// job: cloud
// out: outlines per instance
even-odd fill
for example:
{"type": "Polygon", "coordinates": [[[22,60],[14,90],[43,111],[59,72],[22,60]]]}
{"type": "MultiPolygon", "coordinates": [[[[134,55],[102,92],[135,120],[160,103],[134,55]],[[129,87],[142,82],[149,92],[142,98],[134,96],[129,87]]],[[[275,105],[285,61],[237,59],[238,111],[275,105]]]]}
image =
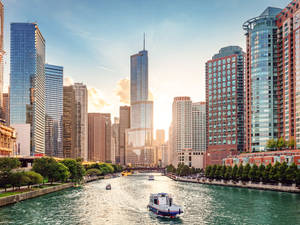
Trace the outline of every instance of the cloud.
{"type": "MultiPolygon", "coordinates": [[[[123,78],[125,79],[122,79],[117,82],[117,86],[115,90],[115,94],[120,98],[120,102],[126,104],[130,104],[130,80],[127,78],[123,78]]],[[[149,92],[149,100],[153,101],[154,99],[153,93],[150,90],[149,92]]]]}
{"type": "Polygon", "coordinates": [[[107,102],[99,89],[92,87],[88,87],[88,101],[89,107],[88,111],[91,112],[97,112],[101,111],[104,107],[111,105],[108,103],[107,102]]]}
{"type": "Polygon", "coordinates": [[[68,76],[64,76],[63,86],[64,85],[65,86],[69,86],[74,84],[74,82],[72,78],[68,76]]]}
{"type": "Polygon", "coordinates": [[[117,86],[115,90],[115,94],[120,98],[120,102],[126,104],[130,104],[130,82],[128,78],[125,78],[118,81],[117,86]]]}

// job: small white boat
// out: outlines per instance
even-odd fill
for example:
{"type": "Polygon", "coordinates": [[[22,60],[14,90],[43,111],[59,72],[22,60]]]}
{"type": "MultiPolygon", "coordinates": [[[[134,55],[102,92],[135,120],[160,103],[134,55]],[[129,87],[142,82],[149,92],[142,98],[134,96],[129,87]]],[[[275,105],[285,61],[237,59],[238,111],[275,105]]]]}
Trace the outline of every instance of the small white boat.
{"type": "Polygon", "coordinates": [[[111,190],[111,184],[109,184],[106,186],[106,190],[111,190]]]}
{"type": "Polygon", "coordinates": [[[173,200],[171,196],[169,194],[165,193],[159,193],[155,194],[151,194],[149,203],[147,207],[150,211],[159,216],[163,217],[174,218],[184,212],[181,207],[181,206],[173,204],[173,200]]]}
{"type": "Polygon", "coordinates": [[[151,174],[148,178],[149,182],[150,181],[154,180],[154,176],[152,175],[151,174]]]}

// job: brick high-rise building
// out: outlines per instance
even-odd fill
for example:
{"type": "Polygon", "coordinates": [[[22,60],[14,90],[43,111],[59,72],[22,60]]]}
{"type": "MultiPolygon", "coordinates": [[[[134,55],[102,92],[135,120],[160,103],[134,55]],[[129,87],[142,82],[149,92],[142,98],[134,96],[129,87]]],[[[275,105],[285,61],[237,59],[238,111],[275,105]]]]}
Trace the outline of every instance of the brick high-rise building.
{"type": "Polygon", "coordinates": [[[243,97],[244,59],[244,54],[241,48],[237,46],[228,46],[220,50],[218,54],[214,55],[211,60],[207,61],[206,66],[206,116],[207,148],[205,163],[206,165],[215,164],[222,164],[222,160],[228,155],[243,151],[244,145],[244,101],[243,97]]]}

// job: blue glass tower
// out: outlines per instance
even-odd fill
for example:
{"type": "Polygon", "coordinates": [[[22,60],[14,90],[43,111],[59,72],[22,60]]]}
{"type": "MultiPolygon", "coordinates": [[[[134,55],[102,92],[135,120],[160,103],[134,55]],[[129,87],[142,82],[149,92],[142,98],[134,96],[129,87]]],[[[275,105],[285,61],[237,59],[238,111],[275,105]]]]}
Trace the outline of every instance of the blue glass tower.
{"type": "Polygon", "coordinates": [[[46,115],[45,138],[45,149],[46,155],[50,156],[59,157],[63,158],[63,138],[62,134],[63,130],[63,124],[62,120],[63,116],[63,67],[59,66],[52,65],[46,64],[45,67],[45,104],[46,102],[45,111],[46,115]]]}
{"type": "Polygon", "coordinates": [[[10,124],[31,124],[31,155],[43,155],[45,152],[45,73],[44,69],[45,63],[45,41],[36,23],[12,23],[11,28],[10,71],[10,124]]]}
{"type": "Polygon", "coordinates": [[[131,111],[130,114],[130,128],[126,132],[126,164],[141,165],[150,165],[154,163],[154,154],[152,146],[153,132],[153,102],[149,101],[148,82],[148,53],[145,49],[145,44],[144,49],[137,54],[131,56],[130,96],[131,111]]]}

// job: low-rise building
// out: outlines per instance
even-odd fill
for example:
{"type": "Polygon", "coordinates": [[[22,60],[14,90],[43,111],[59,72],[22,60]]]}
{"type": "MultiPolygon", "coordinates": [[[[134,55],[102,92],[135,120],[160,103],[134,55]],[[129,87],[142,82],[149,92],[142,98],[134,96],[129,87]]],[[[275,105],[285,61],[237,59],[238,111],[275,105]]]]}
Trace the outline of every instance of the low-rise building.
{"type": "Polygon", "coordinates": [[[0,156],[11,156],[15,154],[16,140],[16,133],[14,128],[10,127],[0,123],[0,156]]]}

